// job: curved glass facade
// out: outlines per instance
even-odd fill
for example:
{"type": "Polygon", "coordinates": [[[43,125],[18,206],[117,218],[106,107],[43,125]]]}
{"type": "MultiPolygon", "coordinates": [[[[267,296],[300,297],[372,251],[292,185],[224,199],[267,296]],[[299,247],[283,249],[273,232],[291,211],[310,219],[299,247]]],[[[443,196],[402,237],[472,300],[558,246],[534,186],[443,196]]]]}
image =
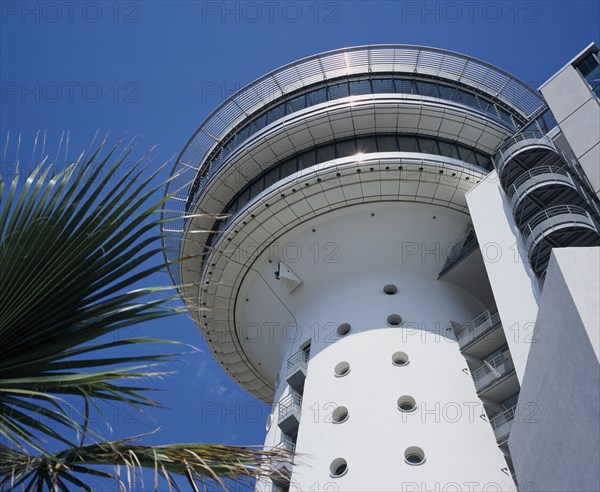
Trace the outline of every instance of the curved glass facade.
{"type": "Polygon", "coordinates": [[[309,89],[293,93],[269,106],[259,114],[252,117],[230,135],[212,152],[192,188],[195,191],[210,169],[215,166],[220,167],[221,163],[244,141],[270,124],[290,114],[318,104],[351,96],[374,94],[401,94],[425,96],[461,104],[485,114],[509,129],[516,130],[521,126],[519,121],[510,113],[492,101],[482,96],[453,85],[432,80],[428,81],[411,77],[390,76],[373,78],[349,78],[332,80],[309,89]]]}
{"type": "Polygon", "coordinates": [[[243,188],[222,212],[230,216],[218,222],[216,230],[225,225],[235,216],[236,212],[242,208],[265,189],[282,179],[296,172],[309,167],[338,158],[349,157],[354,155],[381,152],[412,152],[437,155],[458,159],[478,166],[488,170],[493,169],[490,156],[477,151],[472,148],[443,139],[404,134],[380,134],[374,135],[348,138],[332,141],[299,153],[278,163],[259,175],[243,188]]]}

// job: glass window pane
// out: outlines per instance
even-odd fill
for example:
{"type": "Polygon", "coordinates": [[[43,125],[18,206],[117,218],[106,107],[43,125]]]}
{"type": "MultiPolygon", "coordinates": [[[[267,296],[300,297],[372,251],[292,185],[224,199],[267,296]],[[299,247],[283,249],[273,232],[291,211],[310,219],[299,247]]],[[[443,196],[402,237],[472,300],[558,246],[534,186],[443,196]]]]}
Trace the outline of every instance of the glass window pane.
{"type": "Polygon", "coordinates": [[[316,164],[316,154],[315,150],[311,150],[302,154],[298,157],[299,167],[300,169],[304,169],[308,167],[312,166],[316,164]]]}
{"type": "Polygon", "coordinates": [[[275,121],[281,118],[285,115],[285,104],[283,103],[274,107],[267,112],[267,124],[270,124],[275,121]]]}
{"type": "Polygon", "coordinates": [[[482,154],[476,152],[475,154],[478,165],[486,169],[492,169],[492,165],[489,158],[486,155],[482,154]]]}
{"type": "Polygon", "coordinates": [[[322,88],[314,90],[306,94],[307,100],[307,107],[322,103],[327,101],[326,92],[326,88],[322,86],[322,88]]]}
{"type": "Polygon", "coordinates": [[[378,136],[377,138],[378,150],[381,152],[394,152],[398,151],[398,146],[397,141],[395,136],[378,136]]]}
{"type": "Polygon", "coordinates": [[[332,100],[342,98],[349,96],[348,82],[344,82],[342,83],[333,85],[328,88],[329,92],[329,100],[332,100]]]}
{"type": "Polygon", "coordinates": [[[266,188],[277,182],[279,179],[279,173],[280,169],[279,166],[278,166],[273,169],[270,170],[265,176],[265,184],[264,182],[265,188],[266,188]]]}
{"type": "Polygon", "coordinates": [[[374,137],[362,137],[357,139],[356,147],[358,153],[368,153],[377,152],[376,142],[374,137]]]}
{"type": "Polygon", "coordinates": [[[297,160],[298,159],[294,158],[286,161],[281,165],[281,178],[288,176],[296,172],[297,172],[297,160]]]}
{"type": "Polygon", "coordinates": [[[375,94],[380,93],[395,93],[394,82],[392,79],[372,79],[373,91],[375,94]]]}
{"type": "Polygon", "coordinates": [[[395,81],[396,92],[398,93],[411,94],[416,93],[416,89],[414,87],[414,82],[409,80],[397,79],[395,81]]]}
{"type": "Polygon", "coordinates": [[[317,149],[317,161],[321,163],[322,162],[326,162],[335,158],[335,144],[332,143],[321,148],[317,149]]]}
{"type": "Polygon", "coordinates": [[[439,85],[438,88],[440,93],[440,97],[443,99],[449,100],[451,101],[456,100],[457,95],[456,94],[457,90],[449,86],[443,85],[439,85]]]}
{"type": "Polygon", "coordinates": [[[254,120],[251,124],[251,133],[253,134],[257,132],[266,126],[266,115],[262,114],[254,120]]]}
{"type": "Polygon", "coordinates": [[[469,149],[467,149],[461,146],[459,146],[459,150],[460,154],[462,160],[467,162],[477,164],[473,151],[469,149]]]}
{"type": "Polygon", "coordinates": [[[285,114],[290,114],[305,108],[306,107],[305,102],[305,96],[303,93],[302,95],[294,98],[286,102],[286,107],[285,114]]]}
{"type": "Polygon", "coordinates": [[[458,152],[457,146],[454,144],[447,142],[440,141],[438,143],[440,150],[441,155],[442,155],[453,158],[458,159],[460,158],[458,152]]]}
{"type": "Polygon", "coordinates": [[[403,136],[398,138],[400,151],[409,152],[420,152],[416,137],[407,137],[403,136]]]}
{"type": "Polygon", "coordinates": [[[362,80],[358,81],[350,81],[350,91],[351,95],[359,95],[370,94],[371,90],[369,80],[362,80]]]}
{"type": "Polygon", "coordinates": [[[346,141],[336,143],[337,151],[337,157],[346,157],[351,156],[356,154],[356,142],[353,140],[346,141]]]}
{"type": "Polygon", "coordinates": [[[439,98],[439,92],[437,87],[434,83],[419,81],[416,82],[417,86],[417,90],[419,94],[424,96],[431,97],[439,98]]]}
{"type": "Polygon", "coordinates": [[[255,197],[264,190],[264,182],[263,184],[264,178],[262,177],[258,179],[258,181],[251,185],[250,190],[251,199],[255,197]]]}
{"type": "Polygon", "coordinates": [[[439,155],[440,153],[439,149],[438,148],[437,143],[434,139],[424,138],[419,138],[419,144],[422,152],[426,153],[439,155]]]}

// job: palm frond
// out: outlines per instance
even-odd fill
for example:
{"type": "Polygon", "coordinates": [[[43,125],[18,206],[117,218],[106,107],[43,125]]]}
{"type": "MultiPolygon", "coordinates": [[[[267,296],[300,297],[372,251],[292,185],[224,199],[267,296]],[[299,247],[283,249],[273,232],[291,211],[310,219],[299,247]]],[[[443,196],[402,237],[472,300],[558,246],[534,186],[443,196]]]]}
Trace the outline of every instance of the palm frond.
{"type": "Polygon", "coordinates": [[[146,338],[98,342],[98,338],[109,336],[123,328],[180,313],[181,309],[169,305],[176,295],[165,294],[165,288],[133,288],[135,284],[162,269],[160,241],[160,209],[166,199],[158,198],[165,183],[156,179],[161,167],[148,174],[147,166],[138,161],[119,176],[134,148],[128,144],[118,155],[119,144],[104,152],[104,142],[55,174],[55,166],[45,156],[28,176],[15,175],[8,184],[0,177],[0,404],[2,411],[0,433],[11,442],[32,446],[45,454],[40,435],[55,439],[62,435],[48,425],[67,427],[80,434],[86,426],[66,409],[66,395],[75,395],[87,399],[105,399],[133,405],[158,405],[154,400],[142,394],[144,387],[121,385],[122,381],[163,374],[150,366],[174,354],[123,355],[115,356],[113,351],[125,346],[176,342],[146,338]],[[59,395],[63,400],[47,400],[40,395],[59,395]]]}
{"type": "MultiPolygon", "coordinates": [[[[284,464],[293,464],[290,455],[281,449],[262,450],[256,447],[242,446],[226,446],[215,444],[178,444],[158,446],[146,446],[134,444],[128,439],[77,447],[73,447],[56,454],[56,461],[43,455],[31,456],[24,453],[0,446],[0,489],[10,486],[11,490],[24,489],[42,484],[61,490],[61,483],[69,482],[86,490],[85,476],[98,476],[115,480],[124,491],[142,479],[142,469],[154,470],[153,490],[159,490],[159,477],[179,491],[176,476],[184,477],[194,490],[199,490],[196,486],[214,482],[226,489],[225,480],[242,481],[267,475],[276,476],[285,474],[284,464]],[[112,467],[124,467],[128,476],[124,481],[120,473],[110,473],[91,466],[108,465],[112,467]]],[[[150,490],[147,484],[143,490],[150,490]]]]}

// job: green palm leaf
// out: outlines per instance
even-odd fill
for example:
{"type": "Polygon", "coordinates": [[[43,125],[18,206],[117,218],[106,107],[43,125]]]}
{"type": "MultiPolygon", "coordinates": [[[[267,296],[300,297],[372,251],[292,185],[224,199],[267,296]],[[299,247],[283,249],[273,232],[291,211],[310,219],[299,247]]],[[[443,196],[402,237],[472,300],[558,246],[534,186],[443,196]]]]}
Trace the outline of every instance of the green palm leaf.
{"type": "Polygon", "coordinates": [[[163,269],[160,210],[169,197],[158,199],[165,183],[157,178],[162,168],[150,172],[141,159],[119,178],[119,173],[134,147],[116,145],[106,151],[103,142],[58,173],[51,173],[52,166],[44,158],[29,176],[16,176],[8,183],[0,177],[0,436],[5,444],[0,445],[0,488],[67,490],[73,486],[88,490],[83,475],[121,479],[89,465],[118,465],[134,472],[136,468],[150,467],[174,485],[173,473],[185,476],[190,482],[256,476],[271,472],[271,458],[281,458],[282,452],[201,444],[158,446],[138,446],[126,441],[104,442],[96,432],[87,428],[90,405],[98,407],[98,401],[120,402],[137,408],[160,405],[146,394],[154,389],[138,381],[166,373],[154,367],[175,354],[131,355],[131,347],[177,342],[147,338],[105,339],[122,329],[183,312],[169,303],[177,296],[165,294],[166,288],[134,288],[138,283],[163,269]],[[83,398],[85,411],[74,411],[73,398],[83,398]],[[61,443],[68,448],[58,453],[52,450],[48,442],[61,443]],[[91,435],[97,443],[84,446],[83,441],[91,435]]]}

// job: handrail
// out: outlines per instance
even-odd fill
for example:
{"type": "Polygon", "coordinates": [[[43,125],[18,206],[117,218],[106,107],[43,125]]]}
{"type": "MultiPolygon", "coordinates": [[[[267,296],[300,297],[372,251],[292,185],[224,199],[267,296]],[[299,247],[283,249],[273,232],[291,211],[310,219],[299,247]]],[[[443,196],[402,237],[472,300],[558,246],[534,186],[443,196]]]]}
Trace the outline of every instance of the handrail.
{"type": "Polygon", "coordinates": [[[287,371],[289,375],[292,372],[301,367],[306,369],[308,362],[308,354],[303,350],[299,350],[287,359],[287,371]]]}
{"type": "Polygon", "coordinates": [[[295,453],[295,444],[291,439],[284,437],[283,437],[281,441],[276,445],[273,447],[278,449],[282,449],[291,453],[295,453]]]}
{"type": "Polygon", "coordinates": [[[506,140],[494,154],[492,160],[499,175],[501,175],[507,162],[519,151],[532,147],[535,147],[551,149],[556,152],[556,148],[551,138],[544,134],[538,130],[520,133],[506,140]],[[527,141],[531,141],[528,145],[518,146],[511,151],[510,150],[518,144],[527,141]]]}
{"type": "Polygon", "coordinates": [[[482,313],[468,323],[464,324],[460,330],[456,334],[457,341],[461,347],[474,340],[491,329],[501,324],[501,322],[498,311],[494,308],[482,313]]]}
{"type": "MultiPolygon", "coordinates": [[[[538,176],[550,174],[559,174],[570,179],[571,183],[573,183],[571,175],[565,168],[554,166],[540,166],[526,171],[516,179],[514,183],[509,188],[507,191],[508,198],[512,198],[515,193],[520,186],[529,180],[538,176]]],[[[539,182],[547,181],[545,180],[540,180],[539,182]]]]}
{"type": "Polygon", "coordinates": [[[453,266],[473,251],[478,247],[478,241],[473,229],[470,229],[468,233],[455,245],[451,249],[448,255],[440,273],[439,276],[443,275],[446,271],[450,270],[453,266]]]}
{"type": "Polygon", "coordinates": [[[541,211],[532,217],[525,227],[529,232],[528,236],[532,234],[534,228],[546,220],[558,216],[568,214],[572,216],[575,224],[582,222],[575,217],[580,216],[584,216],[588,218],[589,222],[593,222],[589,213],[581,207],[572,205],[556,205],[541,211]]]}
{"type": "Polygon", "coordinates": [[[502,353],[489,360],[484,360],[484,365],[472,372],[472,376],[477,389],[479,390],[488,384],[502,377],[514,369],[514,365],[512,360],[505,357],[506,356],[502,353]]]}
{"type": "Polygon", "coordinates": [[[291,393],[280,401],[278,406],[279,408],[278,421],[281,421],[285,418],[291,413],[295,411],[299,415],[301,410],[302,398],[299,394],[295,393],[291,393]]]}
{"type": "Polygon", "coordinates": [[[517,405],[515,405],[501,413],[492,418],[490,421],[495,434],[498,441],[502,440],[507,437],[510,433],[515,416],[517,405]]]}

